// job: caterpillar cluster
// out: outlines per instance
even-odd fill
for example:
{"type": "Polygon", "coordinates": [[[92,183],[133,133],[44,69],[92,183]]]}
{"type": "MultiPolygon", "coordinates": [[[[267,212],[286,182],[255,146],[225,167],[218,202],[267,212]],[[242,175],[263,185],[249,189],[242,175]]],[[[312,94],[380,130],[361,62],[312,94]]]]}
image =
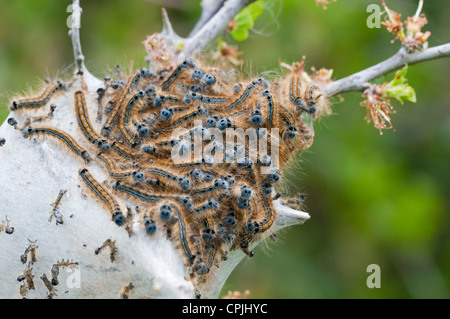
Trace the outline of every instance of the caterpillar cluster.
{"type": "MultiPolygon", "coordinates": [[[[142,209],[138,213],[143,230],[149,236],[164,229],[169,237],[176,240],[194,274],[206,274],[218,261],[218,254],[225,258],[224,245],[229,244],[232,249],[240,248],[251,257],[254,253],[248,248],[252,241],[272,227],[276,217],[272,202],[275,195],[274,188],[286,163],[299,151],[308,147],[312,140],[311,128],[306,120],[313,117],[322,96],[319,86],[301,84],[299,75],[293,72],[277,81],[270,82],[262,78],[234,85],[217,69],[199,66],[198,62],[186,60],[175,68],[154,74],[147,69],[140,69],[125,80],[105,78],[105,87],[97,89],[98,100],[106,118],[99,133],[91,123],[93,107],[87,103],[83,89],[74,92],[73,105],[79,129],[85,137],[85,141],[78,141],[62,130],[46,126],[27,126],[23,128],[23,136],[46,135],[55,138],[68,146],[71,152],[85,161],[86,167],[79,171],[80,179],[111,213],[111,218],[117,225],[122,227],[130,222],[123,210],[123,202],[130,201],[139,202],[142,209]],[[97,180],[89,171],[88,167],[92,161],[98,162],[110,178],[109,187],[97,180]],[[248,133],[256,133],[257,143],[248,133]],[[267,152],[261,153],[264,144],[267,152]]],[[[11,111],[39,108],[47,104],[58,91],[68,89],[61,81],[49,85],[40,96],[11,102],[11,111]]]]}

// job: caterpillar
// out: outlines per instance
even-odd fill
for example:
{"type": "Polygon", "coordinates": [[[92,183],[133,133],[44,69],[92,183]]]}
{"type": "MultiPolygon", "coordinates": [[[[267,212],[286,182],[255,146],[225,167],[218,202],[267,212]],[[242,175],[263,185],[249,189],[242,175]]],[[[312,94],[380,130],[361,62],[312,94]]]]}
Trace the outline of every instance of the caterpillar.
{"type": "Polygon", "coordinates": [[[195,269],[198,274],[204,275],[208,273],[215,259],[216,255],[216,249],[214,246],[211,250],[210,248],[207,258],[208,258],[207,261],[206,266],[203,262],[199,262],[196,266],[195,269]]]}
{"type": "Polygon", "coordinates": [[[84,93],[81,91],[76,91],[74,96],[76,112],[78,123],[80,128],[85,135],[88,139],[90,141],[99,147],[101,151],[109,152],[110,148],[110,144],[104,139],[99,136],[95,131],[90,123],[89,118],[87,111],[87,106],[84,93]]]}
{"type": "Polygon", "coordinates": [[[139,92],[131,97],[128,101],[126,105],[125,105],[123,118],[120,119],[120,130],[126,141],[131,147],[135,147],[139,145],[138,144],[134,138],[132,136],[127,127],[130,117],[133,106],[141,99],[145,96],[143,91],[139,91],[139,92]]]}
{"type": "Polygon", "coordinates": [[[114,178],[125,178],[131,176],[132,176],[135,171],[134,170],[130,171],[118,171],[115,166],[114,161],[110,158],[101,153],[97,153],[97,158],[101,160],[105,165],[107,169],[110,176],[114,178]]]}
{"type": "Polygon", "coordinates": [[[184,219],[179,208],[175,205],[173,205],[173,207],[176,213],[178,218],[179,230],[179,235],[180,241],[186,256],[187,256],[190,264],[192,265],[196,256],[192,254],[189,245],[187,241],[187,235],[186,224],[184,219]]]}
{"type": "Polygon", "coordinates": [[[195,92],[190,92],[185,95],[184,99],[183,99],[185,103],[189,104],[193,101],[197,101],[202,103],[213,104],[220,104],[228,102],[230,100],[227,98],[217,98],[209,96],[204,96],[195,92]]]}
{"type": "Polygon", "coordinates": [[[274,122],[276,122],[277,108],[277,103],[274,96],[271,94],[269,90],[265,90],[263,93],[264,98],[265,97],[268,110],[267,115],[267,127],[272,129],[274,122]]]}
{"type": "Polygon", "coordinates": [[[234,102],[229,106],[228,105],[227,111],[232,109],[246,101],[247,99],[253,91],[258,85],[263,84],[267,88],[268,85],[267,84],[266,80],[262,78],[259,78],[251,83],[245,90],[241,96],[234,102]]]}
{"type": "Polygon", "coordinates": [[[92,159],[87,151],[80,146],[71,136],[64,132],[58,129],[54,128],[45,127],[41,127],[31,128],[31,127],[24,131],[24,138],[36,134],[43,134],[50,135],[55,137],[66,144],[75,154],[81,157],[88,163],[92,161],[92,159]]]}
{"type": "Polygon", "coordinates": [[[11,111],[15,111],[19,109],[30,108],[37,108],[45,105],[56,92],[63,89],[66,89],[66,85],[62,82],[58,81],[57,82],[50,84],[44,91],[40,96],[33,98],[27,98],[11,102],[10,109],[11,111]]]}
{"type": "Polygon", "coordinates": [[[113,186],[113,189],[121,191],[129,194],[146,201],[159,201],[165,199],[176,199],[187,207],[192,207],[192,201],[189,197],[181,195],[171,194],[157,193],[153,193],[147,192],[136,187],[135,186],[123,184],[121,181],[117,181],[113,186]]]}
{"type": "Polygon", "coordinates": [[[131,150],[128,149],[124,146],[119,143],[115,142],[114,141],[111,145],[111,148],[119,155],[126,158],[131,159],[138,159],[144,156],[145,155],[140,152],[131,150]]]}
{"type": "Polygon", "coordinates": [[[295,124],[295,120],[293,114],[282,105],[279,105],[280,111],[280,116],[283,120],[286,128],[286,133],[282,136],[285,138],[290,139],[294,138],[297,131],[296,125],[295,124]]]}
{"type": "Polygon", "coordinates": [[[189,194],[198,198],[211,198],[211,196],[226,192],[228,191],[228,184],[225,180],[221,178],[216,180],[211,184],[190,189],[189,194]]]}
{"type": "Polygon", "coordinates": [[[158,175],[170,181],[175,182],[180,185],[182,189],[186,190],[190,188],[191,184],[190,180],[188,178],[179,176],[175,176],[174,174],[163,169],[154,167],[155,168],[146,168],[145,171],[158,175]]]}
{"type": "Polygon", "coordinates": [[[140,70],[130,77],[126,83],[122,93],[118,99],[114,99],[115,103],[107,120],[102,130],[103,136],[108,137],[116,121],[122,105],[126,97],[131,90],[136,87],[140,79],[144,77],[148,72],[144,70],[140,70]]]}
{"type": "Polygon", "coordinates": [[[201,213],[208,210],[212,209],[216,210],[219,209],[220,205],[217,201],[213,199],[209,199],[209,200],[202,204],[198,207],[194,207],[192,210],[192,214],[196,214],[201,213]]]}
{"type": "Polygon", "coordinates": [[[203,219],[203,221],[205,228],[205,232],[214,232],[214,224],[211,218],[207,217],[203,219]]]}
{"type": "Polygon", "coordinates": [[[194,68],[195,66],[195,62],[191,60],[185,60],[179,65],[177,67],[174,71],[168,78],[167,80],[162,83],[161,88],[163,91],[167,90],[172,83],[177,79],[186,68],[194,68]]]}
{"type": "Polygon", "coordinates": [[[79,170],[79,174],[85,183],[94,194],[104,202],[108,207],[111,212],[112,218],[117,225],[120,226],[124,224],[126,220],[125,216],[122,213],[119,204],[92,176],[86,168],[79,170]]]}
{"type": "Polygon", "coordinates": [[[183,123],[199,117],[201,116],[208,115],[208,111],[205,107],[201,106],[198,106],[197,109],[194,110],[176,119],[173,123],[169,125],[170,128],[176,126],[183,124],[183,123]]]}
{"type": "Polygon", "coordinates": [[[272,225],[275,219],[275,215],[274,214],[272,205],[266,200],[264,200],[263,203],[264,210],[266,215],[264,219],[256,225],[256,232],[263,232],[269,229],[272,225]]]}

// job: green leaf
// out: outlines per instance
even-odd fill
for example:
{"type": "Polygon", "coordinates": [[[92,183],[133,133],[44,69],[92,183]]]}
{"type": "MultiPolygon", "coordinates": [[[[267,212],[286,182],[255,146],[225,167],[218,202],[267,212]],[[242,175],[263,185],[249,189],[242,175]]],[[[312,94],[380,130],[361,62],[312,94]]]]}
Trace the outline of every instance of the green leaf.
{"type": "Polygon", "coordinates": [[[407,84],[406,73],[407,75],[407,67],[406,67],[396,72],[393,80],[384,86],[383,95],[384,98],[393,98],[397,100],[402,104],[405,99],[414,103],[416,102],[416,94],[414,88],[407,84]]]}
{"type": "Polygon", "coordinates": [[[245,41],[248,37],[248,29],[237,29],[239,30],[234,30],[230,32],[233,37],[236,41],[241,41],[239,42],[245,41]]]}
{"type": "Polygon", "coordinates": [[[254,2],[247,6],[238,13],[235,18],[235,23],[230,33],[236,41],[243,41],[247,39],[249,31],[254,25],[254,21],[260,16],[263,11],[264,7],[264,0],[259,0],[254,2]]]}
{"type": "Polygon", "coordinates": [[[264,9],[264,2],[263,0],[259,0],[257,1],[256,1],[245,8],[243,10],[248,9],[249,12],[252,17],[253,21],[254,21],[260,16],[264,9]]]}

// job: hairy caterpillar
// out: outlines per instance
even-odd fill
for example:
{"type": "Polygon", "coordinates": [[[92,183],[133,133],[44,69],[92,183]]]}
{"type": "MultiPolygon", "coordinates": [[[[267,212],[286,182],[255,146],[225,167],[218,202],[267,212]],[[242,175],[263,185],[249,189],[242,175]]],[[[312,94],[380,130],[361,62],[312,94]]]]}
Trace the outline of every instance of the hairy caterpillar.
{"type": "Polygon", "coordinates": [[[19,100],[11,102],[10,109],[11,111],[15,111],[19,109],[32,108],[37,108],[45,105],[56,92],[62,89],[66,89],[66,85],[62,82],[58,81],[57,82],[50,84],[44,91],[40,96],[33,98],[26,98],[19,100]]]}
{"type": "Polygon", "coordinates": [[[43,134],[50,135],[55,137],[66,144],[73,152],[84,159],[88,164],[92,159],[88,152],[79,145],[71,136],[64,132],[60,130],[55,128],[43,127],[31,128],[31,127],[24,131],[24,137],[28,137],[35,134],[43,134]]]}
{"type": "Polygon", "coordinates": [[[79,174],[88,187],[93,191],[95,195],[101,199],[105,203],[106,203],[112,215],[112,218],[117,225],[121,226],[125,222],[125,218],[121,211],[120,207],[118,203],[90,174],[87,169],[80,169],[79,174]]]}
{"type": "Polygon", "coordinates": [[[74,99],[75,99],[75,104],[78,123],[80,128],[88,139],[90,141],[95,144],[103,151],[109,152],[110,146],[108,142],[107,142],[96,133],[91,124],[89,118],[87,111],[87,106],[85,97],[83,91],[76,91],[74,99]]]}

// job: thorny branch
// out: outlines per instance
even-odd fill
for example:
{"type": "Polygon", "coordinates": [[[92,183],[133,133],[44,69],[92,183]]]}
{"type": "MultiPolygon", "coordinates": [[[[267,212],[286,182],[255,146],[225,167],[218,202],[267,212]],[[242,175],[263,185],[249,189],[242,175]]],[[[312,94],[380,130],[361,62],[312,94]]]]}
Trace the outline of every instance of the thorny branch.
{"type": "Polygon", "coordinates": [[[391,72],[399,69],[407,65],[411,65],[430,60],[446,57],[450,57],[450,43],[426,49],[422,51],[409,54],[403,47],[394,55],[388,59],[373,66],[349,76],[339,80],[337,80],[323,86],[323,89],[329,98],[338,94],[354,91],[359,92],[363,91],[366,83],[391,72]]]}

